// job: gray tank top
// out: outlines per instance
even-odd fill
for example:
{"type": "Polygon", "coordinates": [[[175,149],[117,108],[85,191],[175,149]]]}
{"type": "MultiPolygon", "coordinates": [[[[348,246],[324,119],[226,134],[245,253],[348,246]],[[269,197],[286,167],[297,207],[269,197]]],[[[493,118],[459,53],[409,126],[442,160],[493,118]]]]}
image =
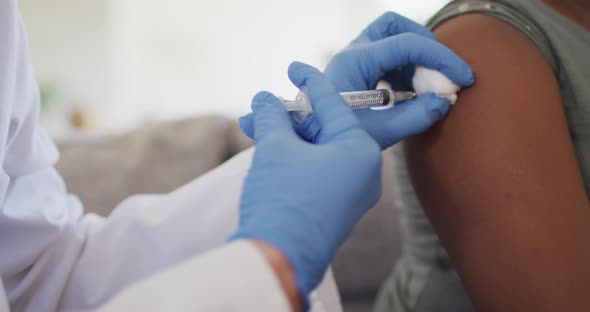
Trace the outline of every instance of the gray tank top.
{"type": "MultiPolygon", "coordinates": [[[[561,86],[561,94],[572,140],[575,147],[587,193],[590,198],[590,32],[538,0],[518,0],[488,1],[463,0],[452,2],[440,11],[427,24],[432,30],[448,19],[467,13],[482,13],[494,16],[508,22],[529,37],[537,46],[552,66],[561,86]]],[[[404,237],[403,256],[392,279],[397,279],[397,288],[404,287],[400,282],[403,276],[417,276],[416,272],[425,271],[419,267],[430,267],[434,270],[450,270],[452,266],[447,255],[423,210],[412,187],[401,147],[397,145],[393,150],[395,183],[394,192],[397,206],[400,210],[400,220],[404,237]]],[[[443,287],[448,294],[450,285],[457,285],[456,281],[438,281],[435,286],[426,279],[414,279],[411,287],[412,291],[398,289],[398,294],[402,293],[408,298],[398,298],[412,306],[437,306],[436,302],[427,303],[418,301],[429,297],[428,292],[435,295],[442,292],[443,287]]],[[[460,283],[455,288],[455,294],[464,293],[460,283]]],[[[439,307],[435,311],[447,311],[439,307]]],[[[424,310],[416,308],[416,312],[424,310]]]]}

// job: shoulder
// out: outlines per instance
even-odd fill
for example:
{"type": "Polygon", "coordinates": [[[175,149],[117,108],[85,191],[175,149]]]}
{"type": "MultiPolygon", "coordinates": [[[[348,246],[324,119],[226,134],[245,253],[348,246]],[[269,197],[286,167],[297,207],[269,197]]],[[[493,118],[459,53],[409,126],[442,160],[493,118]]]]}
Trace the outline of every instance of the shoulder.
{"type": "MultiPolygon", "coordinates": [[[[495,17],[475,13],[462,15],[448,20],[435,29],[434,33],[439,41],[450,48],[469,63],[475,73],[476,81],[473,86],[460,92],[458,100],[445,120],[424,134],[408,141],[406,145],[407,161],[414,177],[427,185],[434,179],[446,180],[445,184],[469,188],[479,195],[486,193],[492,185],[497,185],[497,192],[511,184],[507,181],[517,181],[521,185],[534,181],[543,173],[547,164],[556,161],[561,164],[556,167],[566,166],[570,169],[576,166],[561,98],[559,84],[550,65],[533,41],[513,26],[495,17]]],[[[562,170],[575,175],[576,170],[562,170]]]]}
{"type": "Polygon", "coordinates": [[[542,79],[544,83],[557,84],[552,68],[541,51],[536,44],[517,28],[506,22],[496,17],[479,13],[472,13],[459,16],[446,21],[434,30],[437,39],[460,55],[473,67],[474,71],[484,76],[478,78],[486,79],[490,75],[501,76],[505,79],[510,77],[521,78],[528,76],[533,79],[542,79]]]}
{"type": "Polygon", "coordinates": [[[474,86],[461,92],[458,101],[449,117],[443,123],[443,127],[463,130],[484,128],[478,133],[482,139],[488,134],[497,140],[502,138],[501,134],[508,131],[511,138],[521,142],[523,138],[513,133],[534,125],[529,121],[541,115],[545,121],[550,121],[561,126],[565,125],[559,85],[551,66],[534,42],[516,28],[500,19],[482,14],[467,14],[448,20],[434,30],[438,40],[449,47],[470,64],[476,76],[476,82],[474,86]]]}

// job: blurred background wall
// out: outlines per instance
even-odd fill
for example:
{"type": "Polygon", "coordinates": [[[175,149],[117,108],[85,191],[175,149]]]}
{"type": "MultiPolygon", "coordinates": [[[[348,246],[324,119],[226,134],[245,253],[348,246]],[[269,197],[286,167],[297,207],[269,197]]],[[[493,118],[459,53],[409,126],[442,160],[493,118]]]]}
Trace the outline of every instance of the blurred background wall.
{"type": "Polygon", "coordinates": [[[32,58],[41,89],[43,100],[42,121],[55,138],[83,135],[94,135],[116,132],[160,121],[214,113],[235,117],[248,112],[250,99],[258,91],[264,89],[289,98],[297,92],[287,78],[286,70],[290,62],[298,60],[323,68],[331,56],[353,39],[368,23],[387,10],[394,10],[422,22],[448,1],[442,0],[295,0],[221,0],[213,1],[189,0],[20,0],[21,8],[29,34],[32,58]]]}

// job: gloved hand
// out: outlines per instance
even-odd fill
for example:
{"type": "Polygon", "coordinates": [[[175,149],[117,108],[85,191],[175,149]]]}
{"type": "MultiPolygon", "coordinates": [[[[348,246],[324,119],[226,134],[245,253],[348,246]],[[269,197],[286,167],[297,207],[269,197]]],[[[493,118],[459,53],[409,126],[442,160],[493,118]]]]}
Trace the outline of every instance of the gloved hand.
{"type": "Polygon", "coordinates": [[[326,77],[313,67],[300,63],[293,63],[289,69],[289,77],[298,88],[306,87],[317,119],[321,125],[323,134],[314,145],[301,139],[293,129],[289,115],[278,98],[268,93],[261,93],[255,96],[252,103],[253,132],[256,148],[251,169],[245,181],[240,207],[240,221],[237,233],[231,239],[255,239],[269,243],[283,252],[293,267],[299,289],[304,298],[320,283],[331,260],[356,223],[377,201],[381,194],[381,156],[379,147],[362,128],[358,119],[326,77]]]}
{"type": "MultiPolygon", "coordinates": [[[[415,66],[419,65],[439,71],[459,86],[465,87],[475,83],[473,73],[469,65],[449,49],[435,41],[434,35],[426,28],[396,13],[390,12],[383,15],[364,30],[349,46],[334,57],[326,68],[325,73],[339,92],[357,91],[374,89],[380,80],[387,80],[395,91],[412,90],[411,81],[415,66]]],[[[428,93],[387,110],[378,111],[367,109],[354,111],[364,128],[378,143],[383,150],[402,140],[426,130],[447,114],[450,104],[447,100],[428,93]]],[[[310,142],[316,142],[323,134],[323,130],[316,117],[312,113],[301,123],[293,122],[296,131],[310,142]]],[[[252,116],[248,115],[241,122],[242,130],[252,138],[252,116]]]]}

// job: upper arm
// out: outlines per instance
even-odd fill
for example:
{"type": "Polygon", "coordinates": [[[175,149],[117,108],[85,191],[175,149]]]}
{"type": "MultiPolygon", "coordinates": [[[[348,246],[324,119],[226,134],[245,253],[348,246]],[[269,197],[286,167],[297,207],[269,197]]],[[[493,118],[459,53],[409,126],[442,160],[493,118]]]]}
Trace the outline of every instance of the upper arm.
{"type": "MultiPolygon", "coordinates": [[[[590,211],[579,168],[569,134],[558,85],[551,68],[535,45],[518,30],[496,18],[480,14],[468,14],[448,21],[435,30],[437,38],[466,60],[472,67],[476,76],[476,85],[461,92],[459,100],[446,119],[430,131],[407,142],[405,148],[412,181],[421,202],[457,266],[476,307],[485,310],[508,310],[519,306],[523,308],[534,302],[545,309],[555,308],[552,304],[575,295],[583,295],[581,283],[590,281],[590,211]],[[569,274],[564,266],[577,269],[569,274]],[[518,293],[506,284],[522,289],[518,293]]],[[[563,305],[556,310],[565,310],[563,305]]]]}

